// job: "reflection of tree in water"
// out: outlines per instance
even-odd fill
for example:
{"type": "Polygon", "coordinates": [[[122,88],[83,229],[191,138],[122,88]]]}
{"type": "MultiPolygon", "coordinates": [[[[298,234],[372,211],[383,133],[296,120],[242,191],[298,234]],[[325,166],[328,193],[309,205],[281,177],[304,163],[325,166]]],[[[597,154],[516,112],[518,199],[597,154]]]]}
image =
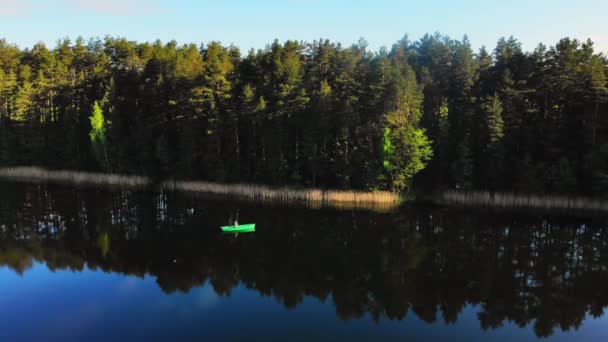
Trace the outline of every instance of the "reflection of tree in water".
{"type": "Polygon", "coordinates": [[[507,320],[522,326],[533,324],[537,336],[550,336],[555,329],[577,329],[588,315],[601,316],[608,302],[605,288],[608,283],[608,225],[601,219],[572,220],[526,216],[485,215],[436,210],[406,210],[393,214],[341,211],[321,211],[312,213],[304,208],[240,207],[241,220],[254,220],[260,228],[255,234],[235,236],[218,234],[218,228],[233,209],[225,203],[210,202],[169,193],[77,191],[41,186],[10,186],[8,194],[0,199],[0,263],[22,274],[36,261],[44,262],[50,269],[82,270],[86,267],[136,276],[153,275],[165,293],[185,291],[209,282],[219,295],[229,295],[235,287],[241,285],[273,298],[290,308],[297,306],[307,296],[333,301],[340,319],[354,319],[369,314],[375,319],[404,319],[411,311],[424,321],[454,323],[466,305],[479,304],[478,318],[483,329],[497,329],[507,320]]]}

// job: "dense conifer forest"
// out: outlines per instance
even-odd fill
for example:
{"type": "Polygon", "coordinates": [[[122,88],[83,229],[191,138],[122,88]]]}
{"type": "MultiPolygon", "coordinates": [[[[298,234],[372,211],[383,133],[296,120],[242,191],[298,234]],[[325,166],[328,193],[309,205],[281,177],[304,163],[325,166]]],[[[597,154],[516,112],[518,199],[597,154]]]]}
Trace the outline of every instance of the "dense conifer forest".
{"type": "Polygon", "coordinates": [[[41,43],[25,50],[0,39],[0,166],[27,165],[145,175],[153,177],[346,189],[433,190],[458,188],[535,193],[574,193],[601,196],[608,190],[608,58],[593,49],[593,43],[566,38],[549,47],[542,44],[532,51],[524,51],[516,38],[501,38],[494,49],[473,50],[467,36],[458,41],[439,34],[430,34],[414,42],[405,37],[390,48],[370,52],[364,39],[349,48],[327,40],[273,42],[264,49],[246,52],[218,43],[179,45],[175,42],[140,43],[121,38],[61,40],[53,49],[41,43]]]}

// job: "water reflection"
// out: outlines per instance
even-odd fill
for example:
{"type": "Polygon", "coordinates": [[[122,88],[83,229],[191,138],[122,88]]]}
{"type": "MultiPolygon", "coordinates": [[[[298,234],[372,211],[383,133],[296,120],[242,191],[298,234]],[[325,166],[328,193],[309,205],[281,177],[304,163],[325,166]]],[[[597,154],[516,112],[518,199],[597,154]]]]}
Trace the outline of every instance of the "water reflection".
{"type": "Polygon", "coordinates": [[[228,297],[237,286],[243,286],[273,298],[288,308],[296,307],[308,296],[333,301],[338,318],[348,320],[369,315],[379,322],[385,319],[400,320],[412,314],[429,323],[440,321],[454,324],[467,306],[478,305],[480,329],[497,329],[506,322],[532,327],[537,336],[549,336],[556,331],[579,328],[587,316],[601,317],[608,302],[608,223],[606,218],[575,218],[468,212],[422,208],[406,209],[393,213],[358,211],[315,210],[210,201],[181,194],[120,191],[78,190],[68,188],[2,183],[0,203],[0,265],[8,266],[18,274],[25,274],[37,261],[46,264],[49,269],[81,271],[86,267],[120,274],[155,277],[158,285],[165,293],[187,292],[203,284],[210,284],[217,295],[228,297]],[[234,236],[220,234],[219,229],[237,209],[242,221],[257,222],[258,231],[254,234],[234,236]]]}

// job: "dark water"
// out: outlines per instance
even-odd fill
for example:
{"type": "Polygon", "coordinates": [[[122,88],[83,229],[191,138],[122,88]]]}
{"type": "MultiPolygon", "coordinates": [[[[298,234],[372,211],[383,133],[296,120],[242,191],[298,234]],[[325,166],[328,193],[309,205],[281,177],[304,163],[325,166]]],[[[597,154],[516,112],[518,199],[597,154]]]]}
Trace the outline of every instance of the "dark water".
{"type": "Polygon", "coordinates": [[[204,199],[184,194],[73,189],[69,187],[0,183],[0,336],[4,340],[54,339],[63,340],[177,338],[181,339],[354,340],[400,339],[425,340],[575,340],[605,340],[608,336],[608,322],[603,312],[608,303],[608,218],[600,216],[588,217],[536,213],[516,214],[424,208],[404,208],[390,214],[365,211],[293,208],[204,199]],[[222,235],[218,229],[238,213],[240,223],[257,222],[256,234],[222,235]]]}

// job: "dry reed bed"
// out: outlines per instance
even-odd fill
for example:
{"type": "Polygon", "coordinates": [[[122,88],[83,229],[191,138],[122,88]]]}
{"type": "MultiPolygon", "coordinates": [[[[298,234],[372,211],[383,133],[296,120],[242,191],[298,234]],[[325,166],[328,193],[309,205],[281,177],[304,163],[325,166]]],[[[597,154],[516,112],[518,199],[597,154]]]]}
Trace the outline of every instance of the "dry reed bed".
{"type": "Polygon", "coordinates": [[[260,185],[238,184],[221,184],[208,182],[167,180],[158,184],[146,177],[69,171],[55,171],[32,167],[16,167],[12,168],[0,168],[0,178],[19,180],[30,182],[42,182],[68,184],[83,186],[105,186],[129,188],[140,188],[152,186],[157,186],[163,190],[210,194],[220,196],[237,198],[246,200],[268,202],[300,202],[312,204],[323,204],[338,208],[360,208],[385,210],[396,207],[400,204],[402,199],[399,194],[390,192],[373,192],[339,191],[308,189],[276,188],[260,185]]]}
{"type": "Polygon", "coordinates": [[[15,167],[13,168],[0,168],[0,178],[13,179],[31,182],[43,182],[67,184],[80,185],[107,186],[138,187],[144,187],[150,184],[149,179],[145,177],[98,173],[80,172],[61,170],[56,171],[33,167],[15,167]]]}
{"type": "Polygon", "coordinates": [[[388,192],[367,192],[345,191],[330,191],[311,189],[273,188],[267,186],[243,184],[229,184],[231,185],[205,182],[171,181],[166,181],[161,184],[161,189],[194,192],[199,192],[260,200],[275,201],[273,200],[283,201],[324,202],[351,203],[396,203],[400,202],[400,195],[388,192]]]}
{"type": "Polygon", "coordinates": [[[562,209],[567,210],[608,211],[608,201],[600,199],[596,199],[581,197],[549,196],[521,195],[506,193],[472,192],[446,191],[442,194],[439,200],[442,204],[468,206],[479,206],[503,208],[562,209]]]}

